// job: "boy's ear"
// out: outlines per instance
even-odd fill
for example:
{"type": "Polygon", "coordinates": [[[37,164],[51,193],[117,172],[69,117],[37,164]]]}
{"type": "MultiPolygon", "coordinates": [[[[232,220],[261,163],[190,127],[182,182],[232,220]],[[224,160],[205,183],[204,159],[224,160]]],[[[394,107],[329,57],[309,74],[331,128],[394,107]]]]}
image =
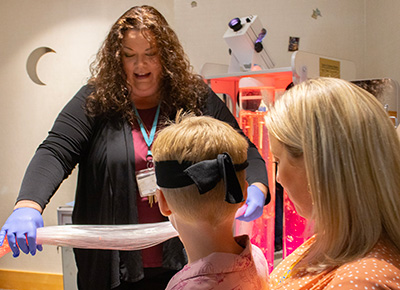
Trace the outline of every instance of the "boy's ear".
{"type": "Polygon", "coordinates": [[[172,214],[172,212],[169,207],[164,195],[161,189],[157,189],[156,191],[156,195],[160,211],[163,215],[167,217],[168,216],[172,214]]]}

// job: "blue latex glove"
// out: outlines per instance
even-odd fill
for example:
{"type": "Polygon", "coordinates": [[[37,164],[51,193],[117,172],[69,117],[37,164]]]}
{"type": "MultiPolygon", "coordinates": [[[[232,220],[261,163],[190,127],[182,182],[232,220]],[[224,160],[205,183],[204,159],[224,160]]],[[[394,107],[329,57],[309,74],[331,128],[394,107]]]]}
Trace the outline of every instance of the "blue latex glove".
{"type": "Polygon", "coordinates": [[[265,197],[262,191],[255,185],[252,185],[248,187],[247,191],[248,195],[247,197],[246,204],[241,207],[238,211],[238,213],[244,210],[242,209],[246,207],[244,214],[240,214],[235,218],[241,221],[244,221],[249,222],[254,220],[258,218],[262,215],[265,202],[265,197]]]}
{"type": "Polygon", "coordinates": [[[42,245],[36,245],[36,231],[38,227],[43,227],[43,219],[41,214],[38,210],[31,208],[27,207],[23,207],[14,210],[5,223],[0,232],[0,246],[2,245],[6,234],[7,236],[9,245],[13,253],[13,257],[18,257],[20,253],[20,250],[26,254],[31,253],[31,255],[35,255],[37,250],[42,251],[42,245]]]}

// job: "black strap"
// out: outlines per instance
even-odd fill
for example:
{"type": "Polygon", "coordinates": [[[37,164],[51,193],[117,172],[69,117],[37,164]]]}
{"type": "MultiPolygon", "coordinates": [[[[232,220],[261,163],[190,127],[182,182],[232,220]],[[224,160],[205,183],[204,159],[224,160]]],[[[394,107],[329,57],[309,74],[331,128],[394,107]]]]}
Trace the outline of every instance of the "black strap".
{"type": "Polygon", "coordinates": [[[234,165],[230,156],[228,153],[223,153],[218,155],[216,159],[206,160],[193,164],[192,162],[184,161],[180,163],[177,161],[163,161],[155,163],[155,170],[158,186],[165,188],[178,188],[194,184],[196,184],[200,194],[204,194],[214,188],[221,179],[224,180],[225,186],[225,201],[232,204],[244,201],[243,194],[238,180],[236,175],[236,171],[244,170],[248,165],[247,161],[241,164],[234,165]]]}

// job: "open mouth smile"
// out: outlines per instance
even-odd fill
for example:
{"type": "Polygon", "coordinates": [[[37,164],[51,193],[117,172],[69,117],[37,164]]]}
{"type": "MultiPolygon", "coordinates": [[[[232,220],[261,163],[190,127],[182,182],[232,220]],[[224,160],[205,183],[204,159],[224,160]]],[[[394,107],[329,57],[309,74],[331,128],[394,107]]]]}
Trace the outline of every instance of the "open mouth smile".
{"type": "Polygon", "coordinates": [[[136,79],[144,79],[149,77],[151,73],[143,73],[137,74],[136,72],[134,75],[136,79]]]}

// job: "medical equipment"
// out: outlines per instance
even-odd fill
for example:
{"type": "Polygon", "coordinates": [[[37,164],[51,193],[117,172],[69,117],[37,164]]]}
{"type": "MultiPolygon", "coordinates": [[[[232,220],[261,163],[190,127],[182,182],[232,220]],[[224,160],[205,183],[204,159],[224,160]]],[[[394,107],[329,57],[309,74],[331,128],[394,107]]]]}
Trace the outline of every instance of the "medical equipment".
{"type": "Polygon", "coordinates": [[[234,72],[258,70],[268,69],[273,68],[275,64],[270,57],[265,46],[261,43],[267,34],[267,30],[263,27],[261,22],[256,15],[252,15],[244,17],[232,19],[229,23],[229,28],[225,33],[223,37],[231,50],[231,59],[228,72],[234,72]]]}

